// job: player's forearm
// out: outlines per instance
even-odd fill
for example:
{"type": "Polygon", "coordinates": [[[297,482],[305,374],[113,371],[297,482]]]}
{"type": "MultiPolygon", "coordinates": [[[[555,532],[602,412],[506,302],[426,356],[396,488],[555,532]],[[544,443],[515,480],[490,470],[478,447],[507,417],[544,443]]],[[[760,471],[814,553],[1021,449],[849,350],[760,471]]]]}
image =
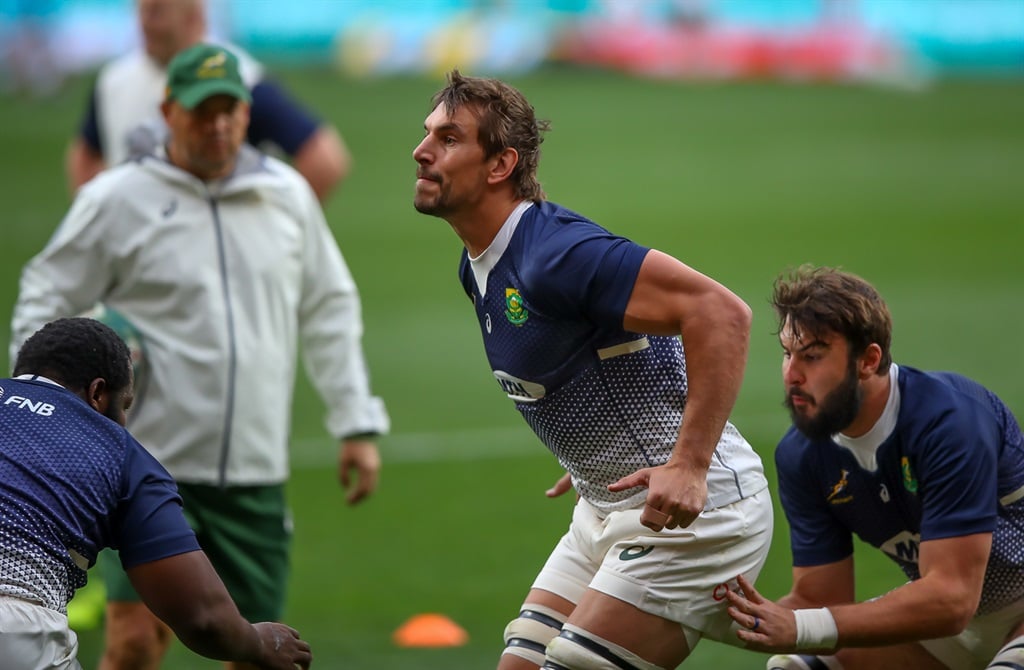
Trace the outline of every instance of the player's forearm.
{"type": "Polygon", "coordinates": [[[977,603],[968,602],[957,589],[948,589],[939,584],[927,584],[924,579],[909,583],[873,600],[849,605],[837,605],[829,608],[837,625],[840,646],[875,646],[957,635],[966,627],[976,608],[977,603]]]}
{"type": "Polygon", "coordinates": [[[170,627],[183,644],[196,653],[211,659],[251,662],[259,658],[261,642],[257,631],[253,625],[243,619],[234,608],[220,608],[197,614],[188,621],[180,621],[170,627]]]}

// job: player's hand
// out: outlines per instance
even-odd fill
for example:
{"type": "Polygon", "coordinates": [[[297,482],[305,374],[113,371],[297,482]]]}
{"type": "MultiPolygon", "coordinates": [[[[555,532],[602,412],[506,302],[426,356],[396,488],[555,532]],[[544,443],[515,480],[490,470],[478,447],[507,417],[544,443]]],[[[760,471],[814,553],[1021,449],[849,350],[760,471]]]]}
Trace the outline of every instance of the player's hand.
{"type": "Polygon", "coordinates": [[[644,487],[648,489],[648,493],[645,506],[641,514],[640,521],[643,525],[657,532],[666,529],[684,528],[690,525],[703,511],[707,496],[706,471],[696,472],[692,469],[671,462],[664,465],[642,469],[624,477],[608,486],[609,491],[616,492],[635,487],[644,487]]]}
{"type": "Polygon", "coordinates": [[[259,658],[255,662],[257,667],[269,670],[306,670],[310,667],[312,660],[310,645],[306,641],[301,639],[297,631],[283,624],[270,622],[265,622],[252,625],[257,631],[260,642],[259,658]]]}
{"type": "Polygon", "coordinates": [[[345,501],[349,504],[357,504],[374,492],[378,483],[381,460],[375,443],[371,441],[362,439],[351,439],[342,441],[339,454],[339,480],[342,487],[349,491],[345,501]]]}
{"type": "Polygon", "coordinates": [[[571,475],[567,472],[551,487],[545,492],[545,495],[550,498],[559,497],[572,489],[571,475]]]}
{"type": "Polygon", "coordinates": [[[732,618],[741,627],[736,632],[737,637],[751,650],[773,653],[795,652],[797,635],[794,610],[779,605],[762,597],[744,576],[738,576],[738,582],[742,593],[730,589],[725,593],[731,604],[727,611],[732,618]]]}

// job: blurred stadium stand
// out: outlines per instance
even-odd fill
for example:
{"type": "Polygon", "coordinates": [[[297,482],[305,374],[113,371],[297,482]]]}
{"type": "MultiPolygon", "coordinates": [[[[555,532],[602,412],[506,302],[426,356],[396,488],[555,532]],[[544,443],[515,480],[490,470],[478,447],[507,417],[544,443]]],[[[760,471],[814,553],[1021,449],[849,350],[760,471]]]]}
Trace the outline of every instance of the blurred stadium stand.
{"type": "MultiPolygon", "coordinates": [[[[1024,0],[301,0],[207,0],[215,33],[247,48],[268,63],[330,63],[355,76],[442,71],[455,65],[477,74],[505,74],[523,71],[549,61],[618,69],[646,76],[687,79],[772,78],[795,80],[918,82],[934,76],[969,74],[1024,76],[1024,0]]],[[[49,62],[62,73],[88,69],[132,46],[138,39],[132,14],[134,0],[0,0],[0,44],[5,44],[2,69],[8,76],[26,61],[19,37],[27,32],[49,44],[49,62]]]]}

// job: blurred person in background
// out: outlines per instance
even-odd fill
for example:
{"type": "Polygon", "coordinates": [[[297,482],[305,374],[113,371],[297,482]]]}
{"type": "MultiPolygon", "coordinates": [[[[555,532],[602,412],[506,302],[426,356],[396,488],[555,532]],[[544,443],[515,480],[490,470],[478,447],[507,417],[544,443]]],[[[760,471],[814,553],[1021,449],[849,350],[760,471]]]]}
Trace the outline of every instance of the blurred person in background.
{"type": "MultiPolygon", "coordinates": [[[[165,96],[167,63],[181,50],[208,39],[208,18],[205,0],[135,0],[142,44],[139,48],[106,64],[98,73],[78,135],[72,139],[66,154],[66,175],[72,192],[107,167],[117,165],[131,156],[146,155],[165,140],[167,129],[159,108],[165,96]]],[[[322,203],[342,182],[351,169],[351,157],[338,131],[296,103],[281,86],[263,77],[263,66],[235,45],[227,45],[239,59],[242,76],[253,97],[246,141],[262,150],[289,157],[293,166],[306,178],[322,203]]],[[[97,575],[68,607],[73,622],[83,627],[96,626],[103,613],[103,582],[97,575]]],[[[92,306],[86,315],[108,314],[112,324],[121,318],[107,306],[92,306]]]]}
{"type": "Polygon", "coordinates": [[[769,669],[932,670],[1024,667],[1024,437],[1010,409],[993,393],[969,378],[950,372],[926,372],[891,361],[891,313],[875,288],[858,276],[837,269],[804,267],[776,279],[772,301],[778,320],[786,401],[793,423],[776,450],[780,498],[791,528],[793,582],[790,592],[776,603],[765,600],[750,584],[740,580],[746,597],[731,592],[733,618],[743,627],[737,634],[752,650],[792,653],[771,658],[769,669]],[[909,580],[905,585],[865,602],[855,602],[853,534],[895,560],[909,580]],[[810,652],[838,650],[834,656],[810,656],[810,652]]]}
{"type": "Polygon", "coordinates": [[[498,80],[464,76],[452,70],[424,123],[425,136],[412,155],[418,165],[414,202],[417,211],[446,220],[464,243],[459,275],[478,319],[488,359],[498,385],[569,474],[579,496],[570,526],[532,585],[518,615],[508,624],[498,669],[589,668],[670,669],[682,664],[702,637],[737,643],[724,594],[744,574],[753,582],[764,564],[772,534],[772,508],[760,458],[728,419],[739,390],[746,363],[751,317],[750,308],[728,289],[664,253],[635,244],[546,199],[536,177],[543,133],[549,128],[519,91],[498,80]]]}
{"type": "Polygon", "coordinates": [[[6,28],[0,35],[0,92],[26,93],[32,97],[43,98],[51,97],[60,90],[64,80],[64,75],[58,62],[55,32],[56,20],[62,5],[62,0],[8,0],[5,6],[0,4],[0,28],[6,28]]]}
{"type": "Polygon", "coordinates": [[[310,647],[293,629],[278,623],[251,624],[242,618],[183,515],[181,499],[171,476],[123,427],[134,396],[129,348],[113,330],[93,319],[75,318],[52,321],[27,339],[15,359],[13,378],[0,380],[0,572],[0,657],[5,670],[80,669],[77,638],[64,615],[68,599],[86,582],[86,570],[104,546],[118,547],[129,578],[152,610],[194,651],[210,658],[246,661],[261,669],[288,670],[310,666],[310,647]]]}
{"type": "MultiPolygon", "coordinates": [[[[292,168],[244,143],[251,94],[240,76],[237,58],[223,46],[200,44],[179,53],[169,65],[167,96],[161,108],[169,130],[167,145],[158,145],[153,153],[105,171],[83,187],[50,242],[24,268],[13,319],[12,348],[43,322],[80,313],[100,301],[112,307],[136,328],[145,345],[148,373],[130,422],[134,434],[177,480],[188,518],[244,617],[251,621],[277,620],[285,604],[291,525],[285,499],[292,398],[300,342],[306,370],[327,407],[327,430],[340,440],[338,475],[352,505],[374,492],[381,464],[374,437],[387,431],[389,422],[382,401],[371,394],[361,343],[362,323],[358,291],[309,184],[292,168]]],[[[104,670],[157,668],[170,640],[169,632],[138,600],[121,571],[104,564],[108,595],[104,670]]]]}
{"type": "MultiPolygon", "coordinates": [[[[70,188],[74,191],[106,167],[116,165],[134,155],[144,155],[163,140],[166,130],[160,111],[166,80],[166,68],[172,57],[183,49],[202,42],[209,42],[205,0],[136,0],[143,46],[106,64],[99,72],[79,132],[67,150],[65,167],[70,188]]],[[[351,157],[340,135],[333,126],[316,118],[292,99],[281,86],[265,78],[262,65],[235,45],[227,45],[239,59],[243,78],[252,95],[251,119],[247,133],[247,142],[272,154],[283,153],[306,179],[322,202],[337,188],[351,170],[351,157]]]]}

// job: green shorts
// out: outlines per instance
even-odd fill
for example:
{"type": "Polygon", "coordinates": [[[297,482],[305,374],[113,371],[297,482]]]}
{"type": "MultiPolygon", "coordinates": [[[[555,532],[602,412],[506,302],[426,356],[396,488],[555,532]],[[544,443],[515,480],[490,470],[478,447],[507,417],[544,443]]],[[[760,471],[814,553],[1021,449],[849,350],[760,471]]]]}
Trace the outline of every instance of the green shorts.
{"type": "MultiPolygon", "coordinates": [[[[243,616],[251,622],[279,621],[283,613],[289,572],[289,550],[292,536],[291,519],[284,499],[284,485],[229,487],[225,489],[215,486],[178,483],[178,488],[184,502],[185,516],[195,531],[200,545],[223,581],[243,616]]],[[[108,601],[135,602],[140,600],[121,566],[116,551],[105,551],[100,554],[99,562],[106,585],[108,601]]]]}

